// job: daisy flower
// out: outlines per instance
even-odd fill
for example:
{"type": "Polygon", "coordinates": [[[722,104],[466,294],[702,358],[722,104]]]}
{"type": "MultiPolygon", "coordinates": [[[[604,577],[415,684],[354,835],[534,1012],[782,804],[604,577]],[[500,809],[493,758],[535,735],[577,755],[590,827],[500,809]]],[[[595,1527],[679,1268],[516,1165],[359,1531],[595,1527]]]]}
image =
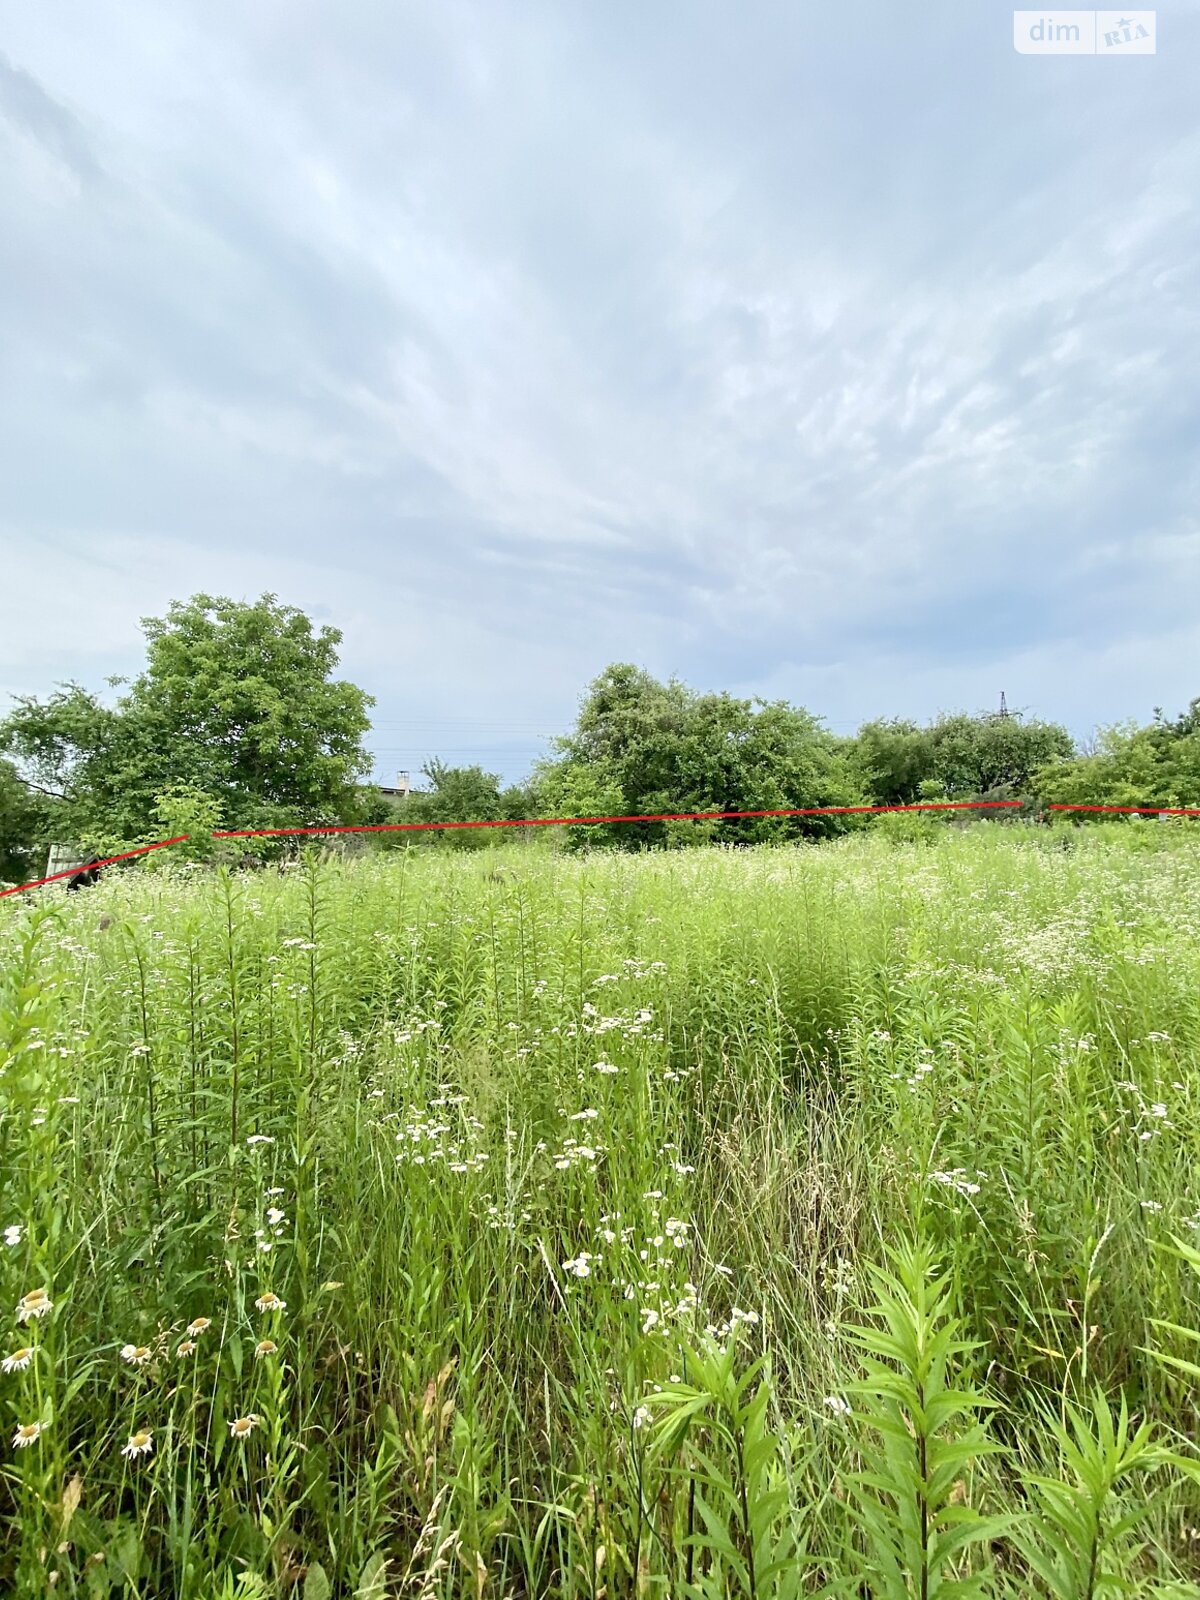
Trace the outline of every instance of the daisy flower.
{"type": "Polygon", "coordinates": [[[286,1310],[286,1302],[272,1291],[268,1290],[258,1297],[255,1302],[256,1308],[263,1312],[286,1310]]]}
{"type": "Polygon", "coordinates": [[[260,1420],[257,1414],[250,1413],[246,1416],[235,1419],[229,1423],[231,1437],[242,1440],[248,1437],[260,1420]]]}
{"type": "Polygon", "coordinates": [[[152,1433],[149,1429],[138,1431],[131,1435],[127,1443],[121,1450],[122,1456],[132,1459],[141,1454],[150,1454],[153,1448],[152,1433]]]}
{"type": "Polygon", "coordinates": [[[38,1440],[42,1431],[42,1424],[38,1422],[24,1424],[18,1424],[13,1439],[13,1446],[18,1449],[29,1447],[38,1440]]]}
{"type": "Polygon", "coordinates": [[[23,1347],[14,1351],[0,1361],[0,1369],[6,1374],[19,1371],[23,1371],[29,1367],[35,1353],[34,1348],[30,1347],[23,1347]]]}
{"type": "Polygon", "coordinates": [[[152,1353],[151,1347],[136,1345],[128,1343],[122,1347],[120,1354],[121,1359],[135,1366],[142,1366],[149,1360],[152,1353]]]}
{"type": "Polygon", "coordinates": [[[204,1332],[212,1325],[209,1317],[201,1316],[190,1322],[185,1331],[186,1337],[192,1339],[204,1332]]]}
{"type": "Polygon", "coordinates": [[[184,1339],[179,1345],[177,1349],[177,1357],[182,1358],[186,1357],[194,1353],[196,1349],[196,1342],[191,1339],[184,1339]]]}
{"type": "Polygon", "coordinates": [[[30,1291],[19,1301],[16,1310],[17,1321],[22,1324],[31,1318],[45,1316],[54,1308],[46,1288],[39,1288],[30,1291]]]}
{"type": "Polygon", "coordinates": [[[278,1348],[276,1342],[268,1338],[259,1341],[255,1348],[254,1354],[258,1358],[275,1354],[278,1348]]]}

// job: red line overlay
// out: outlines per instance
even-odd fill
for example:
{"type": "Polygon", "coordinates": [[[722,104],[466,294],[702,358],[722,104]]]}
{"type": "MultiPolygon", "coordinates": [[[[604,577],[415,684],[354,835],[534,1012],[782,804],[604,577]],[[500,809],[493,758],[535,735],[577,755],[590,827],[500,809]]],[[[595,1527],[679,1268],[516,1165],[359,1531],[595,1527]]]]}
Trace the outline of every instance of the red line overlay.
{"type": "MultiPolygon", "coordinates": [[[[603,816],[349,825],[318,827],[214,831],[211,838],[222,839],[437,830],[630,823],[654,821],[745,819],[804,816],[878,814],[901,812],[945,811],[1012,808],[1024,805],[1019,799],[984,802],[925,802],[907,805],[803,808],[745,811],[724,811],[603,816]]],[[[22,892],[99,867],[103,867],[186,841],[190,835],[180,835],[0,891],[0,898],[22,892]]],[[[1176,808],[1157,806],[1126,807],[1095,805],[1050,804],[1047,810],[1098,813],[1200,816],[1200,808],[1176,808]]]]}
{"type": "Polygon", "coordinates": [[[134,849],[113,857],[64,870],[46,877],[0,891],[0,897],[14,894],[65,878],[74,877],[84,871],[126,860],[185,841],[189,836],[181,835],[134,849]]]}

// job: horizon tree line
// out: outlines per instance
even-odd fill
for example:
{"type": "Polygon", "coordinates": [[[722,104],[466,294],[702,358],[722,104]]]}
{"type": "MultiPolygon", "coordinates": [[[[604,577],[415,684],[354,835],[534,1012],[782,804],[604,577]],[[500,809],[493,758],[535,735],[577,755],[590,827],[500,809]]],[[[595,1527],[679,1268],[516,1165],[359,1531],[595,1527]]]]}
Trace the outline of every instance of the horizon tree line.
{"type": "MultiPolygon", "coordinates": [[[[397,803],[368,781],[374,761],[364,744],[374,698],[335,674],[342,634],[266,593],[252,604],[199,593],[142,622],[147,663],[134,681],[108,680],[123,691],[111,707],[77,683],[62,684],[47,698],[21,697],[0,724],[0,878],[11,881],[34,874],[49,844],[69,839],[96,857],[178,832],[196,836],[182,850],[211,857],[213,829],[315,827],[404,820],[433,822],[909,804],[938,800],[1021,799],[1079,804],[1186,806],[1200,802],[1200,698],[1173,720],[1157,708],[1150,723],[1107,727],[1083,749],[1060,724],[1014,715],[944,713],[924,725],[907,718],[873,718],[850,737],[833,734],[819,716],[789,702],[696,691],[675,677],[661,682],[640,666],[614,662],[586,687],[573,728],[515,785],[477,765],[453,766],[433,757],[422,769],[429,789],[397,803]]],[[[580,825],[564,828],[567,847],[661,848],[700,842],[737,843],[831,836],[863,824],[850,816],[580,825]]],[[[491,843],[490,830],[375,836],[384,849],[413,842],[470,850],[491,843]]]]}

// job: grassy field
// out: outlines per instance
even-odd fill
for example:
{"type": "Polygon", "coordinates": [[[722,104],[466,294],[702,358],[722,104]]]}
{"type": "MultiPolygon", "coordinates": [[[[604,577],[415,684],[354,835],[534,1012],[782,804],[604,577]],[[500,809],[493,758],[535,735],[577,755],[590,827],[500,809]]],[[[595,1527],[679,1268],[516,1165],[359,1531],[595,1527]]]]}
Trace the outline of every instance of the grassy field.
{"type": "Polygon", "coordinates": [[[0,917],[0,1288],[6,1325],[0,1381],[0,1586],[5,1593],[164,1596],[753,1596],[1200,1595],[1194,1328],[1200,1327],[1200,1075],[1200,835],[1147,822],[1065,834],[985,823],[909,845],[866,836],[814,847],[571,859],[535,850],[311,860],[290,870],[220,876],[172,867],[117,877],[82,895],[5,902],[0,917]]]}

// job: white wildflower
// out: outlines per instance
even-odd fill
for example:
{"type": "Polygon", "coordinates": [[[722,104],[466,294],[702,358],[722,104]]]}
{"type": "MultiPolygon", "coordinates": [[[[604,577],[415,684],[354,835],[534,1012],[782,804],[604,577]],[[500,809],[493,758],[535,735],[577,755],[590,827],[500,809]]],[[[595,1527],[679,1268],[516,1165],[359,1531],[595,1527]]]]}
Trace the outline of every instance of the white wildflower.
{"type": "Polygon", "coordinates": [[[32,1318],[39,1318],[45,1316],[53,1309],[53,1305],[45,1288],[39,1288],[30,1291],[19,1301],[16,1310],[17,1323],[23,1323],[32,1318]]]}

